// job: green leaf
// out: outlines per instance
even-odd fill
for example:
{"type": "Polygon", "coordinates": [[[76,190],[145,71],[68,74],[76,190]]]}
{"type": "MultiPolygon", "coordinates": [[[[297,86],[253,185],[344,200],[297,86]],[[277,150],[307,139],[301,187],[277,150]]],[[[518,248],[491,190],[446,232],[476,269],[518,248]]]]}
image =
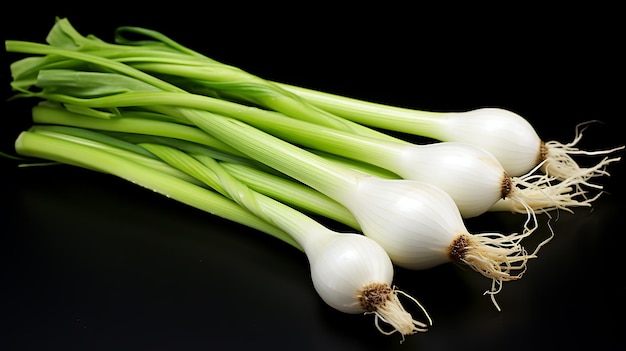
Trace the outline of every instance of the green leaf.
{"type": "Polygon", "coordinates": [[[38,75],[36,85],[44,90],[48,93],[63,94],[79,97],[88,98],[114,95],[125,92],[140,91],[146,92],[160,90],[151,85],[131,77],[113,73],[93,72],[69,70],[41,70],[38,75]]]}

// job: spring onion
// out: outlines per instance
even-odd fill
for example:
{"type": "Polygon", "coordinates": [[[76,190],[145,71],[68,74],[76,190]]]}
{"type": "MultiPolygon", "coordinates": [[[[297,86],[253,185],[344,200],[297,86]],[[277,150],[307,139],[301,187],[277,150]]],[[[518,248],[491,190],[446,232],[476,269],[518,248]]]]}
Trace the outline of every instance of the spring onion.
{"type": "Polygon", "coordinates": [[[181,202],[272,235],[304,251],[309,261],[314,287],[320,296],[329,306],[346,313],[374,313],[376,327],[385,334],[400,332],[403,336],[425,331],[432,322],[422,305],[415,299],[392,286],[393,266],[386,252],[372,240],[359,234],[346,234],[334,232],[299,212],[278,202],[252,191],[232,177],[212,159],[204,157],[201,162],[183,153],[167,146],[151,144],[141,144],[144,148],[168,161],[182,172],[213,187],[219,192],[231,196],[235,202],[176,176],[170,175],[143,164],[134,157],[128,157],[128,151],[102,144],[92,140],[62,133],[60,128],[38,127],[20,134],[14,144],[19,155],[41,158],[83,167],[117,176],[181,202]],[[428,324],[414,320],[403,308],[398,298],[398,292],[407,297],[417,304],[427,318],[428,324]],[[380,320],[394,327],[391,331],[385,331],[380,325],[380,320]],[[210,168],[202,165],[211,164],[210,168]]]}
{"type": "Polygon", "coordinates": [[[623,149],[623,146],[605,150],[589,151],[575,147],[581,139],[583,130],[578,129],[574,138],[569,144],[556,141],[543,141],[529,122],[514,112],[500,108],[482,108],[461,112],[439,112],[423,111],[380,104],[294,86],[286,84],[278,84],[283,88],[301,97],[310,103],[324,110],[353,121],[375,127],[423,136],[442,141],[456,141],[469,143],[483,148],[493,154],[498,159],[509,174],[513,176],[523,175],[539,165],[545,173],[560,179],[567,179],[573,176],[587,178],[606,174],[603,167],[619,159],[614,158],[603,158],[595,167],[581,168],[571,155],[605,155],[623,149]]]}
{"type": "MultiPolygon", "coordinates": [[[[81,73],[76,74],[75,85],[44,83],[42,92],[30,92],[26,89],[21,89],[26,94],[80,107],[114,109],[133,107],[153,108],[158,112],[162,106],[177,106],[178,118],[184,118],[209,134],[245,154],[312,187],[346,207],[356,218],[364,234],[377,241],[388,253],[395,264],[412,269],[423,269],[451,261],[465,264],[492,280],[491,296],[498,292],[503,281],[519,279],[525,270],[528,259],[536,257],[534,253],[528,254],[519,242],[530,233],[505,235],[501,234],[470,234],[464,224],[457,206],[446,192],[428,183],[401,179],[383,179],[363,174],[327,161],[322,158],[234,119],[209,112],[201,108],[210,98],[181,91],[157,78],[122,63],[102,57],[41,44],[7,42],[7,48],[28,53],[61,56],[84,61],[92,66],[137,79],[147,86],[139,91],[105,84],[93,86],[93,82],[81,78],[81,73]],[[90,89],[77,89],[84,80],[90,89]]],[[[244,111],[261,111],[247,107],[244,111]]]]}
{"type": "MultiPolygon", "coordinates": [[[[489,108],[465,112],[446,113],[417,111],[381,105],[263,80],[237,68],[221,64],[183,46],[156,32],[133,27],[123,27],[118,30],[117,44],[108,44],[92,36],[84,37],[73,30],[67,21],[59,20],[48,37],[49,45],[8,41],[7,50],[44,56],[27,58],[12,64],[13,88],[25,96],[40,97],[63,105],[62,111],[82,116],[88,128],[156,135],[155,144],[143,141],[137,144],[158,154],[165,150],[158,141],[160,137],[178,138],[227,151],[228,158],[243,160],[245,164],[220,162],[218,167],[252,189],[270,193],[269,185],[255,187],[253,180],[244,178],[263,167],[285,173],[289,179],[306,184],[329,200],[345,208],[355,221],[351,225],[382,246],[394,262],[406,268],[421,269],[450,261],[464,263],[492,280],[491,297],[501,288],[503,281],[518,279],[544,242],[532,253],[526,252],[520,242],[533,231],[526,228],[522,234],[469,234],[461,218],[475,216],[487,210],[520,212],[530,214],[590,205],[599,195],[589,198],[582,186],[603,189],[589,179],[608,174],[606,166],[621,159],[606,156],[624,147],[595,151],[578,150],[584,128],[577,129],[574,141],[568,144],[542,141],[529,123],[511,111],[489,108]],[[362,125],[421,135],[444,142],[427,145],[413,145],[362,125]],[[353,171],[341,157],[380,167],[398,176],[385,177],[353,171]],[[593,167],[581,168],[572,157],[576,155],[599,155],[605,157],[593,167]],[[140,34],[154,40],[132,41],[122,37],[123,33],[140,34]],[[435,162],[424,158],[428,149],[431,156],[440,153],[435,162]],[[408,159],[415,161],[419,157],[419,168],[409,167],[408,159]],[[469,189],[478,191],[473,195],[458,195],[469,189]],[[486,173],[460,172],[476,168],[486,173]],[[142,123],[153,125],[143,130],[142,123]]],[[[39,122],[61,124],[45,117],[50,112],[42,107],[39,122]]],[[[255,206],[224,190],[244,207],[255,206]]],[[[181,176],[168,168],[169,175],[181,176]]],[[[292,201],[286,196],[281,201],[292,201]]]]}

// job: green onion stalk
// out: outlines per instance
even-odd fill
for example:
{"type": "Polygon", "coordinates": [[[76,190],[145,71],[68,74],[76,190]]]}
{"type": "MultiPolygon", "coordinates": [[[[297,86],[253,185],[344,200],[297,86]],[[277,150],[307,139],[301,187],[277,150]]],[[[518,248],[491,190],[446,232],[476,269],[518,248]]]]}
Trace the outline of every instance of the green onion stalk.
{"type": "Polygon", "coordinates": [[[387,335],[397,332],[404,336],[426,331],[432,321],[423,306],[415,299],[392,285],[393,275],[392,262],[383,248],[374,241],[362,235],[335,232],[300,212],[275,200],[255,192],[233,177],[214,159],[205,154],[193,156],[171,146],[150,143],[132,144],[110,136],[83,129],[54,126],[35,126],[28,131],[22,132],[15,141],[16,151],[21,155],[55,161],[114,175],[186,204],[218,216],[246,225],[273,236],[303,251],[309,260],[314,287],[322,299],[330,306],[342,312],[374,314],[377,329],[387,335]],[[427,318],[426,323],[415,320],[404,308],[398,298],[399,294],[408,298],[418,306],[427,318]],[[381,322],[391,325],[391,330],[386,330],[381,326],[381,322]]]}
{"type": "Polygon", "coordinates": [[[19,89],[23,96],[38,97],[84,109],[102,109],[113,112],[121,108],[140,107],[158,112],[163,108],[177,111],[172,118],[183,119],[236,150],[305,184],[336,201],[352,213],[364,234],[381,245],[397,265],[413,269],[425,269],[447,262],[456,262],[467,265],[492,281],[491,287],[488,291],[496,305],[494,297],[504,281],[517,280],[524,274],[528,260],[536,257],[536,252],[528,253],[519,242],[530,233],[505,235],[498,233],[471,234],[466,228],[456,203],[446,192],[431,184],[413,180],[380,178],[362,173],[330,161],[235,119],[210,112],[202,108],[209,97],[182,92],[178,88],[123,63],[97,56],[39,44],[12,43],[7,46],[16,51],[66,57],[76,60],[84,60],[92,66],[138,80],[130,88],[82,79],[79,71],[73,84],[46,84],[44,80],[36,82],[42,90],[33,92],[23,83],[19,89]],[[82,81],[86,82],[85,89],[80,86],[82,81]]]}

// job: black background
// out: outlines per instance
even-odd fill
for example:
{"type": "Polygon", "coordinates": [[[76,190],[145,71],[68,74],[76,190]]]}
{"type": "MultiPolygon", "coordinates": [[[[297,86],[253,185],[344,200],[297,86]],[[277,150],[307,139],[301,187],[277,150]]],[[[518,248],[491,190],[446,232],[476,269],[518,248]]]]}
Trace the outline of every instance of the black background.
{"type": "MultiPolygon", "coordinates": [[[[401,345],[399,335],[383,336],[374,329],[372,316],[342,314],[323,304],[311,285],[306,256],[281,242],[241,226],[197,211],[115,178],[67,166],[18,169],[13,162],[2,160],[2,227],[0,286],[4,295],[0,304],[0,350],[190,350],[223,349],[375,350],[512,350],[570,348],[616,349],[623,345],[626,284],[623,278],[623,163],[610,165],[611,176],[598,179],[607,192],[590,208],[575,209],[575,215],[563,212],[551,223],[557,237],[540,251],[522,280],[506,284],[497,298],[503,310],[498,313],[483,293],[489,283],[475,273],[449,263],[427,271],[396,270],[395,283],[425,304],[435,322],[429,333],[411,336],[401,345]]],[[[571,141],[577,123],[595,119],[604,122],[591,125],[579,146],[597,150],[624,144],[620,122],[623,117],[624,75],[623,26],[615,8],[561,8],[554,12],[541,8],[436,9],[378,3],[371,7],[340,7],[336,4],[260,5],[171,2],[145,6],[88,1],[69,7],[22,2],[2,7],[2,39],[43,41],[56,16],[67,16],[79,32],[110,40],[117,25],[132,25],[153,28],[202,53],[265,78],[389,104],[435,111],[458,111],[487,106],[505,107],[527,117],[544,140],[571,141]]],[[[35,100],[1,102],[0,150],[11,153],[15,135],[30,125],[29,110],[35,100]]],[[[466,221],[470,231],[517,231],[523,219],[509,214],[488,214],[466,221]]],[[[10,96],[8,63],[21,56],[2,52],[1,71],[3,99],[10,96]]],[[[549,234],[542,215],[542,226],[526,245],[531,247],[549,234]]]]}

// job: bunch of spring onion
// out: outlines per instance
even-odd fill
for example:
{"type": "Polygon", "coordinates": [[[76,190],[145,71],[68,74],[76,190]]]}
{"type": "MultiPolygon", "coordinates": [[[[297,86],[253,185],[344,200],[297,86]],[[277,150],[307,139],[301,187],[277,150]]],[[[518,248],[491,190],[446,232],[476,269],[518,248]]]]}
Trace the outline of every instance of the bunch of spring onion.
{"type": "MultiPolygon", "coordinates": [[[[534,215],[534,211],[546,211],[574,206],[587,206],[597,197],[587,198],[580,185],[596,186],[588,182],[591,177],[606,174],[604,167],[619,158],[606,158],[595,167],[558,173],[552,161],[545,160],[530,167],[524,165],[511,168],[498,154],[494,157],[482,148],[459,143],[434,144],[428,147],[413,145],[340,117],[327,107],[320,108],[297,88],[269,82],[232,67],[217,62],[184,47],[153,31],[137,28],[125,27],[118,29],[118,44],[110,44],[91,36],[85,37],[76,32],[66,20],[57,21],[47,39],[49,45],[12,41],[6,43],[7,50],[35,55],[12,64],[13,88],[25,96],[39,97],[62,105],[51,110],[40,109],[39,122],[81,126],[77,116],[88,122],[87,128],[172,137],[227,151],[230,156],[249,160],[259,168],[268,167],[310,187],[326,199],[344,208],[349,215],[341,217],[383,247],[395,264],[406,268],[423,269],[449,261],[465,264],[492,280],[490,293],[492,300],[504,281],[519,279],[541,245],[530,254],[520,244],[533,230],[507,235],[497,233],[469,234],[461,216],[475,216],[489,209],[512,210],[534,215]],[[466,186],[448,186],[439,180],[443,174],[452,176],[447,184],[459,184],[461,179],[484,185],[490,197],[472,196],[466,208],[460,195],[466,186]],[[472,162],[458,164],[459,159],[438,151],[446,148],[465,153],[468,160],[485,159],[481,163],[489,175],[452,177],[458,172],[473,169],[472,162]],[[381,172],[356,170],[348,161],[325,156],[318,151],[331,152],[382,168],[381,172]],[[454,167],[429,179],[406,164],[419,161],[418,168],[431,172],[442,164],[454,167]],[[123,32],[139,33],[156,40],[132,42],[121,36],[123,32]],[[72,115],[71,122],[45,118],[61,110],[72,115]],[[546,176],[533,175],[536,166],[548,171],[546,176]],[[160,122],[178,127],[162,129],[160,122]],[[285,139],[303,145],[314,151],[289,143],[285,139]],[[514,180],[510,175],[523,175],[514,180]],[[374,153],[370,160],[364,156],[374,153]]],[[[520,158],[516,147],[512,159],[520,158]]],[[[233,175],[235,168],[224,168],[233,175]]]]}
{"type": "Polygon", "coordinates": [[[448,194],[432,184],[411,180],[376,177],[330,161],[232,118],[212,113],[202,108],[203,103],[211,98],[189,93],[120,62],[82,52],[40,44],[7,42],[7,49],[14,51],[48,54],[44,59],[70,58],[107,71],[105,82],[92,79],[80,79],[83,71],[76,71],[60,80],[43,79],[48,74],[67,72],[55,70],[38,72],[39,79],[31,81],[35,86],[24,89],[29,81],[14,73],[15,86],[20,86],[23,94],[58,102],[77,110],[108,109],[115,112],[125,108],[140,108],[149,112],[169,111],[171,118],[184,120],[240,152],[309,186],[346,207],[356,219],[362,232],[382,246],[396,265],[413,269],[425,269],[450,261],[466,264],[492,281],[489,293],[497,307],[494,296],[501,288],[502,282],[519,279],[525,271],[527,260],[536,257],[534,253],[528,253],[519,242],[530,233],[505,235],[498,233],[470,234],[464,224],[457,206],[448,194]]]}
{"type": "Polygon", "coordinates": [[[168,145],[149,143],[135,145],[113,137],[82,129],[53,126],[35,126],[19,135],[15,143],[17,152],[22,155],[70,164],[117,176],[184,203],[224,218],[249,226],[276,237],[304,251],[309,261],[314,288],[326,303],[337,310],[347,313],[370,313],[375,315],[375,325],[382,333],[389,334],[399,332],[403,336],[425,331],[432,322],[429,316],[418,301],[392,286],[394,271],[391,260],[382,247],[367,237],[354,233],[339,233],[332,230],[292,208],[252,190],[234,178],[211,156],[203,152],[187,153],[168,145]],[[402,294],[417,304],[427,317],[427,323],[414,320],[401,304],[397,293],[402,294]],[[390,324],[392,330],[384,330],[379,321],[390,324]]]}

